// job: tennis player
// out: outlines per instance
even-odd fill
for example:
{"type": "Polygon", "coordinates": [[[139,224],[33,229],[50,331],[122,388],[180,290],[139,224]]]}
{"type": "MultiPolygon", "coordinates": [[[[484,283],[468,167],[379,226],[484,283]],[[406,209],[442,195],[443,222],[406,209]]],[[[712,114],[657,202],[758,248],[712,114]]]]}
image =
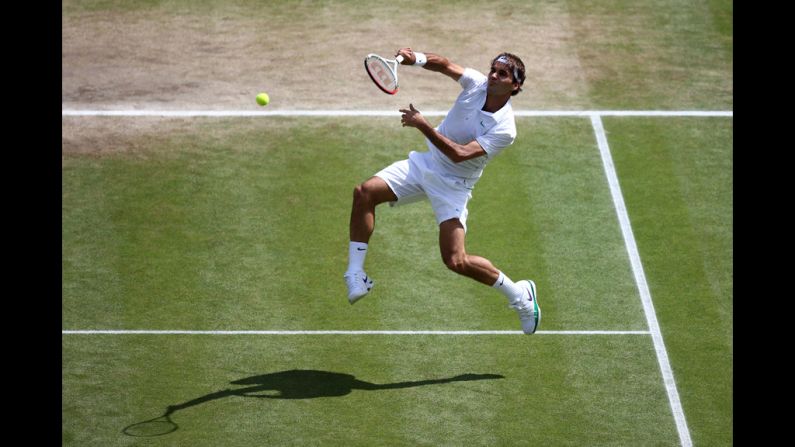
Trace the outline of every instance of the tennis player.
{"type": "Polygon", "coordinates": [[[524,334],[534,334],[541,319],[535,284],[532,280],[513,281],[487,259],[465,251],[467,205],[474,187],[488,162],[513,143],[517,132],[510,98],[520,92],[525,78],[525,68],[521,59],[510,53],[502,53],[493,59],[487,76],[473,69],[460,66],[437,54],[416,52],[409,48],[402,48],[396,54],[403,56],[402,65],[416,65],[428,70],[441,73],[458,82],[463,89],[455,103],[439,126],[434,128],[411,103],[408,109],[400,109],[402,126],[418,129],[425,136],[428,151],[411,151],[407,159],[393,163],[354,188],[350,227],[349,264],[344,277],[348,290],[348,301],[353,304],[371,291],[374,281],[363,271],[370,238],[374,230],[376,205],[389,202],[391,206],[427,199],[433,208],[439,228],[439,240],[442,260],[450,270],[495,288],[507,298],[509,306],[517,311],[524,334]]]}

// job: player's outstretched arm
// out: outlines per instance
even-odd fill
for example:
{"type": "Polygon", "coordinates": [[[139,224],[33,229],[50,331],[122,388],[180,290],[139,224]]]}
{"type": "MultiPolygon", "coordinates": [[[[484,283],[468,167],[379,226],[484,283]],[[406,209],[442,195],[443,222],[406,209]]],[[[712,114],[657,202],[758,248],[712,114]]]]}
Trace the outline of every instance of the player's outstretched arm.
{"type": "MultiPolygon", "coordinates": [[[[445,57],[434,53],[423,53],[427,59],[423,67],[428,70],[443,73],[457,82],[464,72],[464,67],[454,63],[445,57]]],[[[404,59],[402,62],[403,65],[413,65],[416,63],[417,59],[415,52],[410,48],[401,48],[396,55],[402,55],[404,59]]]]}

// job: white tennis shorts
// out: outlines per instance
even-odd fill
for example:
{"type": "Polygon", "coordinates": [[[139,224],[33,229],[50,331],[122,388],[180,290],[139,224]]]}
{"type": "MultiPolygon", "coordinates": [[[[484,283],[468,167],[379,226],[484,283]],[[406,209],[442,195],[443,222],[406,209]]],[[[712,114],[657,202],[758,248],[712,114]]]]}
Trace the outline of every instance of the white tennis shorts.
{"type": "Polygon", "coordinates": [[[468,213],[467,204],[471,196],[473,185],[468,184],[465,179],[438,173],[433,170],[430,152],[421,152],[411,151],[408,159],[396,162],[374,174],[385,181],[398,198],[398,202],[390,202],[390,206],[407,204],[428,198],[435,215],[438,224],[450,219],[459,218],[466,232],[466,221],[468,213]]]}

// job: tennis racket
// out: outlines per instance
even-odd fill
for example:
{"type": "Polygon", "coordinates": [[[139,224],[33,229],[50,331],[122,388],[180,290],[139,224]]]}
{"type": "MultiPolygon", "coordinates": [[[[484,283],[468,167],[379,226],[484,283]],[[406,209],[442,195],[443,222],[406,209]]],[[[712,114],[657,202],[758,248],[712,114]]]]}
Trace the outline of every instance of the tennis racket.
{"type": "Polygon", "coordinates": [[[388,94],[393,95],[397,93],[398,89],[398,82],[397,67],[403,60],[403,56],[398,55],[395,60],[386,59],[378,55],[370,53],[364,60],[364,66],[369,76],[378,88],[388,94]]]}

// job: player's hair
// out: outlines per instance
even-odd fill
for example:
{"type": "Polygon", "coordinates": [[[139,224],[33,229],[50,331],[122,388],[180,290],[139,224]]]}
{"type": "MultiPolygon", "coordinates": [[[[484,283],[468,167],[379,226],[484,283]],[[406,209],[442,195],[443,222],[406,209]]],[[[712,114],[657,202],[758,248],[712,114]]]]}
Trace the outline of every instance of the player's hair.
{"type": "Polygon", "coordinates": [[[511,95],[514,96],[523,90],[521,87],[525,80],[525,65],[519,57],[511,53],[503,52],[495,57],[490,64],[493,66],[495,62],[502,58],[501,62],[505,63],[510,67],[514,81],[519,83],[520,87],[512,92],[511,95]]]}

